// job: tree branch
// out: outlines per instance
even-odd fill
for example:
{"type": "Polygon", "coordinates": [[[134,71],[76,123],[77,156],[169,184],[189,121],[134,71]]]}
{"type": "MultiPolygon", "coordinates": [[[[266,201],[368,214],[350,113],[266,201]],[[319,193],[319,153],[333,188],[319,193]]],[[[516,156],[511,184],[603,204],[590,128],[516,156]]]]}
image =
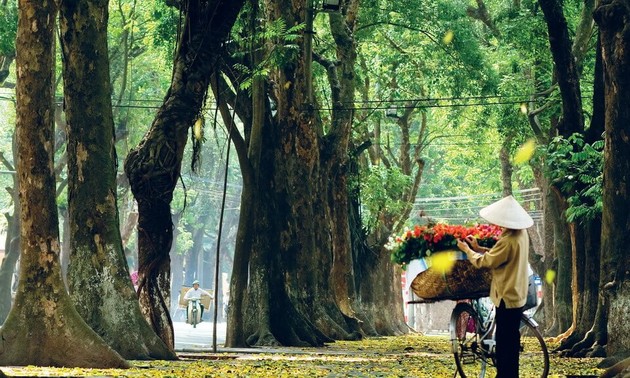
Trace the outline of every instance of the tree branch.
{"type": "Polygon", "coordinates": [[[467,15],[472,18],[480,21],[489,28],[493,35],[498,38],[500,37],[500,32],[494,23],[491,17],[483,0],[476,0],[477,4],[477,8],[470,6],[467,9],[467,15]]]}

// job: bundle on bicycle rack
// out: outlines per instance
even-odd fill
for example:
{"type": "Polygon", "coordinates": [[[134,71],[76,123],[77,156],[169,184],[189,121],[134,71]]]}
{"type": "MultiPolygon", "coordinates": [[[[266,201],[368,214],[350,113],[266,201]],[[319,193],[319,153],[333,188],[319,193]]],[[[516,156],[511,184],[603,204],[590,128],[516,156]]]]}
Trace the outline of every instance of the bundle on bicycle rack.
{"type": "Polygon", "coordinates": [[[491,279],[491,272],[487,269],[477,269],[467,260],[456,260],[451,270],[447,273],[443,273],[436,269],[427,269],[419,273],[413,280],[411,284],[411,288],[415,295],[423,299],[444,300],[448,299],[477,298],[489,295],[491,279]]]}

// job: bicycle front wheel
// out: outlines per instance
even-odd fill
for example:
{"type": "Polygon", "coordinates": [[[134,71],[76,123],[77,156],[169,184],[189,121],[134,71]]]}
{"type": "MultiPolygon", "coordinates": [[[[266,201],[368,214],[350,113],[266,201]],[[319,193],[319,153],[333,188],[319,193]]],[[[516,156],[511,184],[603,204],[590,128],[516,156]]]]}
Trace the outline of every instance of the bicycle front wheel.
{"type": "Polygon", "coordinates": [[[520,377],[535,377],[547,378],[549,371],[549,354],[545,342],[537,328],[537,324],[534,320],[523,314],[520,327],[521,339],[521,348],[519,356],[520,377]]]}
{"type": "Polygon", "coordinates": [[[458,372],[462,378],[484,377],[488,367],[493,365],[492,359],[488,357],[487,353],[482,347],[481,340],[483,333],[481,321],[476,311],[468,303],[458,303],[452,312],[449,327],[452,349],[458,372]]]}

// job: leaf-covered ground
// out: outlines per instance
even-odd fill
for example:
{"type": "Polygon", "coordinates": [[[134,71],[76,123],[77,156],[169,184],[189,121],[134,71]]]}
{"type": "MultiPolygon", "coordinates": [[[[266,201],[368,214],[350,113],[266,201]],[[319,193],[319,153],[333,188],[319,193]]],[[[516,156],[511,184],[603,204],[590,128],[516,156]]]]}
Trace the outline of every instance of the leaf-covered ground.
{"type": "MultiPolygon", "coordinates": [[[[301,377],[453,377],[455,370],[455,364],[451,354],[449,341],[446,336],[424,336],[415,334],[407,336],[371,338],[358,342],[337,342],[322,348],[299,348],[259,349],[255,351],[240,350],[213,354],[209,352],[180,353],[181,361],[132,361],[133,368],[125,370],[117,369],[84,369],[28,367],[0,367],[7,376],[86,377],[301,377]]],[[[603,371],[595,368],[601,359],[569,359],[552,355],[550,377],[581,376],[598,376],[603,371]]],[[[521,367],[521,377],[534,377],[540,375],[528,365],[521,367]]]]}

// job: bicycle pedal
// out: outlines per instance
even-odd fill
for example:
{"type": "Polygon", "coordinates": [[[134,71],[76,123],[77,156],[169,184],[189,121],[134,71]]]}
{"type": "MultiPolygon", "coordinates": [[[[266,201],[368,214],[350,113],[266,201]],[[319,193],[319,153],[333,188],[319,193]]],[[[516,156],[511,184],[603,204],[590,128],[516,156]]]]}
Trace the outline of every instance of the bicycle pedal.
{"type": "Polygon", "coordinates": [[[460,359],[463,364],[475,364],[477,360],[477,356],[473,353],[467,353],[462,355],[460,359]]]}

